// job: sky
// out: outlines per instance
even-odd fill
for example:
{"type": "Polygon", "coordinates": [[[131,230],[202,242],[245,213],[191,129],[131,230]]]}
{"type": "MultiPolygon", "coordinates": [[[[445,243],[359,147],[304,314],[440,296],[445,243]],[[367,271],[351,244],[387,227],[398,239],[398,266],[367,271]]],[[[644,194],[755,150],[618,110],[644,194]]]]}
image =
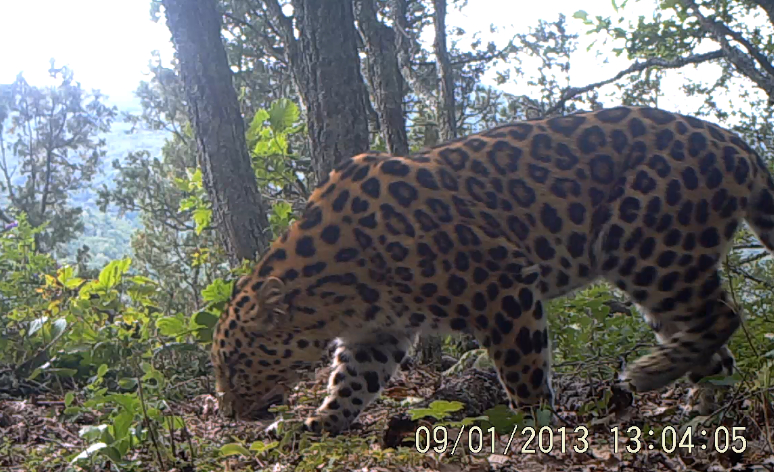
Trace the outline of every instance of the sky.
{"type": "Polygon", "coordinates": [[[88,89],[97,88],[117,101],[129,100],[140,81],[146,79],[152,51],[157,50],[168,60],[173,53],[169,31],[164,22],[155,23],[151,20],[149,0],[30,0],[16,1],[4,0],[0,17],[0,42],[3,48],[0,64],[0,83],[12,83],[20,71],[31,84],[42,85],[50,83],[48,59],[55,58],[57,67],[67,65],[74,71],[76,80],[88,89]]]}
{"type": "MultiPolygon", "coordinates": [[[[49,59],[55,58],[57,67],[66,65],[73,69],[76,79],[85,87],[99,89],[117,105],[134,101],[133,93],[140,81],[148,78],[148,66],[153,51],[159,51],[163,62],[167,64],[173,53],[170,35],[163,18],[157,23],[151,20],[149,0],[35,0],[13,1],[5,0],[0,18],[0,44],[4,45],[0,66],[0,83],[11,83],[20,71],[33,86],[53,83],[48,73],[49,59]],[[13,47],[17,43],[24,46],[13,47]]],[[[562,11],[568,18],[569,31],[581,33],[577,56],[573,57],[572,86],[581,86],[607,78],[630,64],[625,58],[599,57],[584,51],[593,37],[585,35],[586,27],[571,15],[581,7],[591,15],[617,16],[611,0],[541,0],[537,1],[497,0],[469,0],[469,5],[460,12],[450,8],[448,27],[459,26],[471,32],[480,30],[485,41],[493,39],[502,46],[513,33],[526,32],[540,20],[553,21],[562,11]],[[496,33],[489,33],[491,23],[500,30],[496,33]],[[524,8],[528,5],[539,5],[539,8],[524,8]]],[[[625,9],[628,18],[636,18],[638,14],[652,15],[653,0],[633,1],[625,9]]],[[[717,67],[711,66],[687,74],[703,78],[717,74],[717,67]]],[[[515,83],[502,87],[509,93],[523,93],[523,88],[515,83]]],[[[675,74],[670,88],[676,90],[684,77],[675,74]]],[[[684,100],[679,93],[673,97],[674,108],[681,108],[676,101],[684,100]]],[[[494,78],[491,73],[486,80],[494,78]]]]}

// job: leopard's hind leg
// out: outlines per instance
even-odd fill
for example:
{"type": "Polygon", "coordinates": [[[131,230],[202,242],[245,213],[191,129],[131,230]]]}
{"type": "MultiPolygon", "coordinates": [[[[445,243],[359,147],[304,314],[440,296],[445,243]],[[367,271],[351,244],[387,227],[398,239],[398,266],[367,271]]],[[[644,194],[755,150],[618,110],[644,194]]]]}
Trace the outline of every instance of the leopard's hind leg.
{"type": "Polygon", "coordinates": [[[640,392],[657,390],[688,374],[690,381],[697,382],[707,376],[732,372],[735,363],[726,343],[741,324],[741,315],[720,283],[719,265],[743,216],[744,207],[736,204],[738,199],[724,190],[718,193],[724,198],[713,198],[710,202],[698,187],[691,193],[683,192],[682,201],[665,187],[655,189],[654,194],[644,200],[633,188],[626,189],[618,200],[611,202],[609,217],[594,247],[598,266],[603,276],[629,295],[643,309],[646,319],[656,334],[659,344],[652,352],[629,365],[622,378],[635,390],[640,392]]]}

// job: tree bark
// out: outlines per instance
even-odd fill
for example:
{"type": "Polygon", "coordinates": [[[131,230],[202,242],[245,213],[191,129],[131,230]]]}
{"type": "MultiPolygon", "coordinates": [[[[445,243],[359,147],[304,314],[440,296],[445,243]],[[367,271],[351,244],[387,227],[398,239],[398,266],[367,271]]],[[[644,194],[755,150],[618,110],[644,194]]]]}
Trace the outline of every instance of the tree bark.
{"type": "Polygon", "coordinates": [[[292,6],[299,37],[295,40],[292,20],[284,15],[277,0],[263,0],[272,25],[281,35],[285,44],[285,52],[298,90],[306,109],[312,164],[318,181],[324,180],[337,164],[367,150],[369,146],[367,91],[361,72],[357,48],[357,41],[352,0],[292,0],[292,6]]]}
{"type": "Polygon", "coordinates": [[[397,56],[395,32],[377,18],[374,0],[358,0],[358,23],[364,40],[368,64],[368,76],[377,110],[379,116],[380,128],[386,143],[388,152],[394,155],[403,156],[409,154],[409,148],[403,109],[404,87],[404,82],[397,56]]]}
{"type": "Polygon", "coordinates": [[[436,57],[440,82],[438,93],[438,100],[437,109],[440,137],[442,141],[452,140],[457,137],[455,110],[454,85],[453,72],[447,48],[446,29],[446,10],[447,4],[446,0],[433,0],[434,10],[434,23],[435,29],[434,52],[436,57]]]}
{"type": "Polygon", "coordinates": [[[391,19],[393,20],[393,27],[395,31],[395,40],[398,63],[403,76],[410,86],[412,93],[431,106],[436,103],[433,87],[428,84],[416,71],[415,64],[412,63],[412,58],[421,48],[415,36],[416,32],[412,30],[411,26],[408,19],[408,4],[407,0],[390,0],[391,19]]]}
{"type": "Polygon", "coordinates": [[[180,72],[186,93],[188,115],[195,133],[204,185],[211,200],[214,221],[232,266],[244,259],[253,260],[268,246],[271,237],[264,203],[259,191],[247,148],[244,123],[232,80],[232,74],[221,38],[221,20],[214,0],[162,0],[178,59],[180,72]]]}

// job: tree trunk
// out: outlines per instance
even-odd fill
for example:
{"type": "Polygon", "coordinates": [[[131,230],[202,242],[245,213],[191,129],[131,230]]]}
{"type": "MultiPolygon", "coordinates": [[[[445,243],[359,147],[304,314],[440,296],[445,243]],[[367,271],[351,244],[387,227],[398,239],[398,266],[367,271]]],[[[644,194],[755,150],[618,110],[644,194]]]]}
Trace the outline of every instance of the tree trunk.
{"type": "Polygon", "coordinates": [[[306,108],[307,124],[312,162],[318,181],[324,180],[337,164],[367,150],[369,145],[367,102],[368,96],[361,72],[357,48],[357,33],[355,27],[352,0],[293,0],[292,4],[299,38],[294,38],[292,22],[282,12],[277,0],[264,0],[274,26],[282,35],[287,57],[300,95],[306,108]]]}
{"type": "Polygon", "coordinates": [[[447,48],[446,29],[446,10],[447,4],[446,0],[433,0],[434,8],[434,21],[435,31],[434,50],[440,81],[437,110],[440,135],[441,141],[448,141],[457,137],[455,112],[454,81],[452,68],[447,48]]]}
{"type": "Polygon", "coordinates": [[[379,117],[381,131],[386,143],[388,152],[394,155],[403,156],[407,155],[409,151],[403,108],[403,87],[404,83],[397,57],[395,31],[378,20],[374,0],[358,0],[358,23],[365,42],[365,48],[367,53],[369,82],[374,96],[379,117]]]}
{"type": "Polygon", "coordinates": [[[395,33],[395,39],[397,58],[403,78],[409,83],[412,93],[418,97],[422,101],[428,104],[435,104],[435,99],[434,90],[430,87],[418,76],[412,63],[412,57],[421,47],[415,37],[412,36],[417,33],[411,29],[408,19],[408,10],[409,6],[407,0],[390,0],[391,18],[393,22],[395,33]]]}
{"type": "Polygon", "coordinates": [[[186,94],[188,115],[194,130],[199,152],[199,161],[203,174],[203,182],[212,203],[213,217],[231,264],[236,265],[243,259],[253,260],[268,246],[271,237],[264,204],[258,188],[246,142],[244,122],[232,81],[232,74],[221,38],[221,21],[214,0],[162,0],[177,56],[186,94]]]}

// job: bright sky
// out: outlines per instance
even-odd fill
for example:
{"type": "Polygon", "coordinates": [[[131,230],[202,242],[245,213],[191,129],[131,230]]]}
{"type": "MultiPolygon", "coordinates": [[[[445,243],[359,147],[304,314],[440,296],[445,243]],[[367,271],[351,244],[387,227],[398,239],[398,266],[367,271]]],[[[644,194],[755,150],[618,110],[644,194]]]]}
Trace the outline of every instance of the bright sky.
{"type": "MultiPolygon", "coordinates": [[[[11,83],[20,71],[31,84],[42,85],[51,81],[47,72],[50,58],[55,58],[57,66],[69,65],[74,71],[76,79],[88,88],[98,88],[118,104],[133,101],[132,94],[141,80],[146,79],[152,51],[158,50],[167,64],[173,52],[169,32],[163,20],[156,24],[150,18],[150,0],[25,0],[4,2],[0,23],[0,42],[3,46],[3,57],[0,63],[0,83],[11,83]]],[[[450,27],[459,25],[469,32],[480,31],[485,42],[493,38],[500,44],[504,44],[513,32],[526,32],[541,19],[553,21],[561,11],[567,16],[570,31],[582,33],[578,56],[573,57],[572,86],[580,86],[607,78],[628,65],[627,60],[610,55],[608,64],[603,64],[603,59],[584,52],[591,39],[585,35],[586,27],[571,16],[581,5],[590,15],[617,16],[610,0],[546,0],[529,2],[512,0],[470,0],[462,14],[452,9],[447,23],[450,27]],[[496,34],[488,33],[492,22],[500,29],[496,34]]],[[[631,19],[642,13],[649,17],[653,3],[648,0],[630,3],[626,10],[631,19]]],[[[520,92],[519,87],[505,86],[509,92],[520,92]]],[[[702,76],[713,75],[712,69],[700,71],[702,76]]]]}
{"type": "Polygon", "coordinates": [[[55,58],[57,67],[67,65],[74,69],[75,79],[88,88],[97,88],[117,101],[128,100],[140,81],[145,79],[152,50],[160,50],[164,58],[170,58],[173,50],[170,40],[170,34],[164,22],[155,23],[150,20],[150,0],[34,0],[12,1],[4,1],[0,18],[0,43],[4,46],[0,66],[0,83],[11,83],[20,71],[31,84],[42,85],[49,81],[49,58],[55,58]]]}

